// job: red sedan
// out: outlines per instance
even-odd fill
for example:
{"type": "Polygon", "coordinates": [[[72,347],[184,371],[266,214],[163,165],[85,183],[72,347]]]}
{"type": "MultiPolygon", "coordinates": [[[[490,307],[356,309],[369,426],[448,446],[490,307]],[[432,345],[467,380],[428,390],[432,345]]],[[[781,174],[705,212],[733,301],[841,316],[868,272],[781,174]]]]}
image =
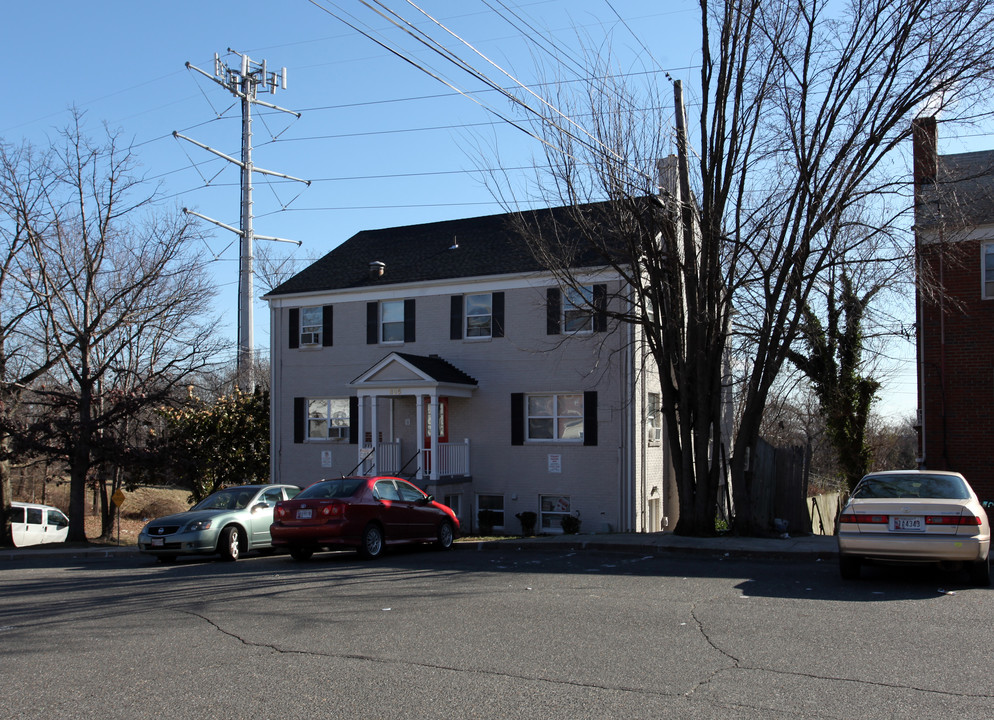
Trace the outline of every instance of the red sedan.
{"type": "Polygon", "coordinates": [[[316,482],[291,499],[276,504],[271,532],[273,547],[287,549],[295,560],[306,560],[316,551],[324,549],[356,548],[365,558],[376,558],[389,545],[420,543],[433,543],[440,549],[450,548],[459,531],[459,522],[452,510],[407,481],[392,477],[348,477],[316,482]]]}

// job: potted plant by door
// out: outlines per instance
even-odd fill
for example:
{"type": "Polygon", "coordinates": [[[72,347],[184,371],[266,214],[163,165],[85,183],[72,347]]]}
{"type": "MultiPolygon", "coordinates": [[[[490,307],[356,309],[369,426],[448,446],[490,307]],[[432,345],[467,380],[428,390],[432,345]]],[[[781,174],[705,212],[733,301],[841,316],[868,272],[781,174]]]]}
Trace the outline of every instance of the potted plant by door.
{"type": "Polygon", "coordinates": [[[499,519],[497,512],[489,509],[479,510],[478,517],[478,521],[479,531],[481,535],[492,535],[494,527],[499,519]]]}
{"type": "Polygon", "coordinates": [[[515,515],[521,524],[522,535],[527,536],[531,536],[535,534],[535,527],[537,519],[537,513],[530,511],[524,511],[515,515]]]}

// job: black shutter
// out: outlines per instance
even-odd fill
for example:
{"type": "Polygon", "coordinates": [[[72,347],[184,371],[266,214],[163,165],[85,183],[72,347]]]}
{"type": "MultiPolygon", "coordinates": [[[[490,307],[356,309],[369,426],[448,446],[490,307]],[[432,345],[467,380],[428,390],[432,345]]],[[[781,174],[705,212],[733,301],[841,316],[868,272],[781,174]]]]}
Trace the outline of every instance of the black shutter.
{"type": "Polygon", "coordinates": [[[559,288],[547,288],[547,335],[556,335],[560,334],[561,296],[559,288]]]}
{"type": "Polygon", "coordinates": [[[586,391],[584,394],[584,437],[583,444],[586,446],[595,446],[598,444],[597,399],[597,391],[586,391]]]}
{"type": "Polygon", "coordinates": [[[288,347],[291,349],[299,348],[300,333],[299,320],[299,308],[290,308],[288,314],[288,347]]]}
{"type": "Polygon", "coordinates": [[[415,299],[408,299],[404,301],[404,342],[415,342],[415,299]]]}
{"type": "Polygon", "coordinates": [[[524,393],[511,393],[511,445],[524,445],[524,393]]]}
{"type": "Polygon", "coordinates": [[[378,327],[379,323],[379,307],[377,302],[367,302],[367,336],[366,340],[367,344],[377,344],[379,337],[378,327]]]}
{"type": "Polygon", "coordinates": [[[359,440],[359,402],[358,397],[349,397],[349,404],[350,427],[349,444],[358,444],[359,440]]]}
{"type": "Polygon", "coordinates": [[[304,442],[305,435],[306,413],[306,398],[302,397],[294,397],[293,402],[293,443],[300,443],[304,442]]]}
{"type": "Polygon", "coordinates": [[[593,326],[594,332],[605,332],[607,329],[607,286],[604,284],[598,284],[593,286],[593,303],[594,307],[593,326]]]}
{"type": "Polygon", "coordinates": [[[504,292],[497,292],[492,294],[492,310],[493,316],[492,337],[497,338],[504,337],[504,292]]]}
{"type": "Polygon", "coordinates": [[[322,308],[322,347],[333,347],[333,306],[327,305],[322,308]]]}
{"type": "Polygon", "coordinates": [[[463,297],[460,295],[451,296],[450,303],[450,340],[458,340],[462,339],[462,329],[463,317],[462,313],[463,307],[463,297]]]}

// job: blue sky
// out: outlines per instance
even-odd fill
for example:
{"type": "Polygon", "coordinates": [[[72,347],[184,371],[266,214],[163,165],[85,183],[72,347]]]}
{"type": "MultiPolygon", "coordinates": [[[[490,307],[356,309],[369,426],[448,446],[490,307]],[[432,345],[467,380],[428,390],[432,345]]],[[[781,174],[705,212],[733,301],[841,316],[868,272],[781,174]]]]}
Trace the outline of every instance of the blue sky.
{"type": "MultiPolygon", "coordinates": [[[[176,130],[237,158],[240,146],[240,111],[231,94],[184,66],[188,62],[212,73],[215,52],[231,65],[228,47],[288,72],[288,89],[261,98],[302,114],[301,119],[256,108],[254,126],[254,165],[313,181],[310,186],[255,178],[255,232],[302,241],[301,249],[275,248],[300,259],[322,255],[360,230],[502,212],[477,169],[493,160],[488,148],[499,147],[501,166],[525,182],[541,152],[534,141],[321,10],[322,5],[427,61],[472,91],[480,88],[422,50],[356,0],[259,2],[168,2],[39,0],[5,5],[3,32],[8,99],[0,106],[0,139],[46,146],[68,122],[70,105],[85,110],[88,134],[99,137],[103,121],[133,141],[146,177],[160,183],[166,200],[232,225],[239,224],[238,169],[171,135],[176,130]]],[[[689,81],[695,55],[696,3],[683,0],[426,0],[419,4],[525,83],[539,82],[535,51],[520,41],[521,26],[552,39],[558,49],[580,54],[579,46],[609,44],[626,73],[666,70],[689,81]],[[487,6],[512,8],[519,18],[516,29],[487,6]]],[[[209,245],[220,294],[217,301],[235,348],[238,243],[235,236],[217,228],[209,245]]],[[[881,411],[903,415],[915,408],[913,347],[894,348],[896,374],[885,382],[881,411]]],[[[264,302],[255,302],[255,345],[268,345],[268,313],[264,302]]],[[[389,0],[386,5],[412,20],[417,11],[402,0],[389,0]]],[[[473,96],[505,112],[507,106],[492,92],[473,96]]]]}

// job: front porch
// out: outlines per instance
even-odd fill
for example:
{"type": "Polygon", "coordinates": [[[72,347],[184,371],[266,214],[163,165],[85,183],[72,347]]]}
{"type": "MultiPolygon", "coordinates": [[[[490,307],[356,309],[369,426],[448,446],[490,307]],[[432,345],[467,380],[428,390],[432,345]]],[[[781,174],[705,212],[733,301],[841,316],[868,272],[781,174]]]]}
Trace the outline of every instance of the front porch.
{"type": "Polygon", "coordinates": [[[470,442],[468,438],[460,442],[438,442],[435,449],[414,449],[408,458],[405,454],[402,440],[396,437],[393,441],[365,444],[361,447],[357,474],[366,476],[381,475],[389,475],[438,482],[470,476],[470,442]],[[432,460],[436,455],[440,459],[436,467],[432,460]]]}
{"type": "Polygon", "coordinates": [[[356,472],[363,475],[394,475],[408,477],[424,485],[471,477],[470,439],[449,440],[454,419],[457,428],[459,415],[467,409],[477,385],[475,380],[439,357],[391,353],[352,382],[359,398],[357,425],[360,430],[359,454],[356,472]]]}

